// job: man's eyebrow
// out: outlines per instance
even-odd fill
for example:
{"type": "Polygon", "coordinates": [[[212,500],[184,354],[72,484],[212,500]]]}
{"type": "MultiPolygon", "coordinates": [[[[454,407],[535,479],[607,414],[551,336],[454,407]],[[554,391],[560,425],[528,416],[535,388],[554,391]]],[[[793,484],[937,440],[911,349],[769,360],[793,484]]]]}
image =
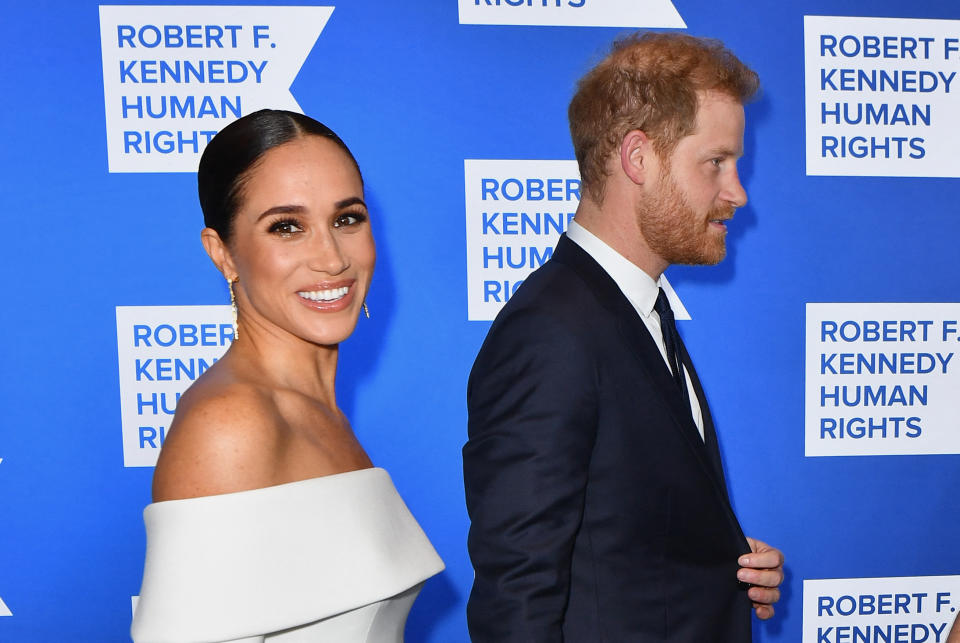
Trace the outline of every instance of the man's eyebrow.
{"type": "Polygon", "coordinates": [[[707,156],[711,158],[719,156],[731,157],[737,159],[741,158],[744,154],[742,148],[732,148],[725,146],[718,146],[707,150],[707,156]]]}

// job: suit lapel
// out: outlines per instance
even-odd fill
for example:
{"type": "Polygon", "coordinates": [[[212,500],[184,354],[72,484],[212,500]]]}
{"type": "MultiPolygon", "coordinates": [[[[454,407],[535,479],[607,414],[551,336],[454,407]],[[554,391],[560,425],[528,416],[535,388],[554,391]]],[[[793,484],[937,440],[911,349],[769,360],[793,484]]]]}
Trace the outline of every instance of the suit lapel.
{"type": "Polygon", "coordinates": [[[710,410],[700,381],[696,370],[681,338],[680,343],[681,359],[690,377],[701,411],[704,428],[703,441],[707,455],[717,480],[723,492],[724,496],[728,496],[717,437],[710,410]]]}
{"type": "Polygon", "coordinates": [[[721,459],[716,431],[712,419],[700,381],[690,358],[681,340],[681,357],[688,372],[700,405],[704,424],[704,446],[712,466],[718,491],[728,509],[727,514],[732,528],[738,536],[743,548],[743,553],[749,552],[744,533],[730,501],[721,459]]]}
{"type": "MultiPolygon", "coordinates": [[[[560,238],[552,259],[571,267],[592,287],[601,304],[615,316],[624,342],[659,391],[674,421],[672,425],[681,435],[725,504],[730,506],[721,468],[714,463],[694,422],[689,408],[685,403],[656,344],[634,308],[615,282],[593,258],[564,234],[560,238]]],[[[690,373],[703,414],[706,436],[707,426],[715,442],[714,429],[701,387],[685,349],[681,347],[684,363],[690,373]]]]}
{"type": "Polygon", "coordinates": [[[732,531],[740,540],[744,552],[749,551],[742,529],[731,505],[726,486],[712,417],[699,379],[684,345],[680,342],[681,358],[688,372],[701,408],[704,425],[704,438],[700,437],[689,408],[685,403],[653,339],[637,313],[615,282],[593,258],[564,234],[560,239],[551,259],[571,268],[593,289],[601,305],[614,315],[624,342],[660,393],[673,418],[672,427],[680,433],[709,480],[718,498],[725,507],[732,531]]]}

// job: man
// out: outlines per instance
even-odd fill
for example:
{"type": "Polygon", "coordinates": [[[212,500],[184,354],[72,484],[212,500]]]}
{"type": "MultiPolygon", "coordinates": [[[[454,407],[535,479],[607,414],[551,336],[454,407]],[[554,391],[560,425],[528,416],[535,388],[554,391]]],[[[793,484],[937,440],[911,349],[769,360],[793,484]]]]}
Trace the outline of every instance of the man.
{"type": "Polygon", "coordinates": [[[757,76],[719,43],[678,34],[648,34],[616,43],[611,54],[581,80],[568,112],[582,183],[582,198],[574,220],[549,261],[526,280],[495,321],[473,367],[468,390],[469,440],[463,451],[467,504],[472,522],[468,544],[476,575],[468,606],[468,621],[473,642],[604,642],[745,643],[751,641],[751,606],[759,618],[769,618],[779,597],[783,558],[778,550],[744,537],[728,500],[712,419],[695,370],[675,330],[668,302],[657,284],[669,264],[716,264],[725,254],[726,221],[747,201],[735,167],[743,148],[744,104],[757,90],[757,76]]]}

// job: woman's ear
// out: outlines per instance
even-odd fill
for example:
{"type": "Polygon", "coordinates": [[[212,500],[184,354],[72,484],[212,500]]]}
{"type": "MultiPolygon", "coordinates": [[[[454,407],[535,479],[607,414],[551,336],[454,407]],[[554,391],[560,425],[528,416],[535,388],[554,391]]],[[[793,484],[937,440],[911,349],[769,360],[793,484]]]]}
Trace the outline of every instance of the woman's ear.
{"type": "Polygon", "coordinates": [[[237,278],[237,272],[228,248],[215,229],[207,227],[201,231],[201,241],[207,253],[217,268],[229,282],[237,278]]]}

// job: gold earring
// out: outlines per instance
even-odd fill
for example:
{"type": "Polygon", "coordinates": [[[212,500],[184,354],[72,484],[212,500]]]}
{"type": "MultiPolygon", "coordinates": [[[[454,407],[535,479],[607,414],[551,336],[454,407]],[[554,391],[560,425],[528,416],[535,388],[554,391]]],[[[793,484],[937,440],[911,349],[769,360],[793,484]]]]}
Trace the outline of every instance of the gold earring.
{"type": "Polygon", "coordinates": [[[365,301],[364,301],[362,305],[363,310],[365,315],[369,320],[370,316],[370,315],[368,307],[365,301]]]}
{"type": "Polygon", "coordinates": [[[238,278],[234,277],[233,279],[227,279],[230,296],[230,302],[232,311],[233,325],[233,331],[234,329],[233,338],[235,342],[239,337],[238,326],[238,316],[235,293],[233,287],[238,278]]]}

